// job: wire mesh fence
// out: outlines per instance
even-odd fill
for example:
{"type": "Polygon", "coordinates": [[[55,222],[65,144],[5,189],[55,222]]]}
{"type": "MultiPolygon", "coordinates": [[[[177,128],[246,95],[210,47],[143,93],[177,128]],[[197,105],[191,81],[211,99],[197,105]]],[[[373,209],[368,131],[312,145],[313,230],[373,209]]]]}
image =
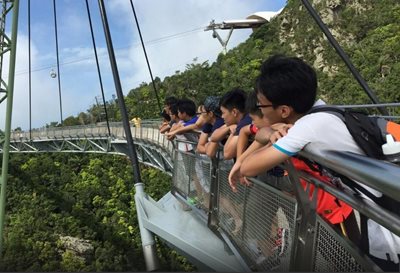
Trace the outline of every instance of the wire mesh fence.
{"type": "MultiPolygon", "coordinates": [[[[207,157],[191,152],[180,151],[176,148],[175,153],[173,184],[176,190],[190,206],[198,208],[212,217],[217,218],[209,222],[209,227],[222,237],[235,253],[239,253],[241,257],[253,271],[297,271],[305,267],[317,272],[335,271],[344,272],[375,271],[379,269],[355,244],[334,228],[324,219],[318,216],[312,206],[308,196],[300,204],[296,191],[307,189],[301,186],[296,188],[291,180],[283,171],[272,170],[255,178],[250,178],[251,185],[246,186],[238,185],[238,192],[233,192],[229,186],[228,175],[233,165],[233,161],[212,161],[207,157]],[[301,226],[305,227],[307,236],[300,235],[301,226]],[[314,214],[314,218],[303,214],[307,211],[314,214]],[[211,175],[214,167],[216,171],[216,176],[211,175]],[[212,199],[216,198],[216,202],[209,202],[208,198],[212,199]],[[298,259],[302,254],[306,260],[298,259]],[[308,206],[308,210],[304,210],[303,206],[308,206]]],[[[326,190],[325,186],[299,174],[306,182],[326,190]]]]}
{"type": "Polygon", "coordinates": [[[256,271],[288,271],[290,267],[295,230],[295,223],[297,207],[297,203],[295,199],[286,192],[282,192],[271,186],[276,184],[277,180],[287,179],[285,177],[267,176],[263,176],[263,182],[258,180],[251,180],[251,185],[247,186],[239,185],[237,193],[233,193],[228,182],[229,164],[223,163],[223,167],[218,170],[219,221],[219,225],[222,230],[228,234],[247,261],[250,267],[256,271]]]}

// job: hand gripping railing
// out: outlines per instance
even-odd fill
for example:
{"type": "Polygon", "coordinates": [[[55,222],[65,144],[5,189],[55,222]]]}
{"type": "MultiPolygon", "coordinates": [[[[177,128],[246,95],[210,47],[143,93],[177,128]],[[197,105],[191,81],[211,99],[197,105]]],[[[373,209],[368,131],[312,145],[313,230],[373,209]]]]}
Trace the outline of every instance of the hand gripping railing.
{"type": "Polygon", "coordinates": [[[232,251],[242,258],[251,269],[259,271],[378,271],[379,269],[360,248],[344,236],[342,232],[330,224],[322,217],[316,213],[317,191],[311,194],[310,185],[322,189],[350,205],[357,215],[364,215],[385,227],[395,234],[400,235],[400,216],[365,199],[361,198],[345,185],[346,179],[354,180],[378,190],[400,202],[400,166],[350,153],[326,151],[319,156],[301,152],[301,156],[319,164],[335,184],[328,184],[303,171],[297,171],[289,161],[281,166],[289,172],[288,176],[278,177],[270,173],[251,179],[252,185],[248,187],[240,185],[236,194],[231,191],[227,179],[232,163],[204,158],[195,153],[175,150],[173,185],[173,192],[178,198],[197,211],[199,216],[207,221],[210,228],[223,238],[232,251]],[[300,177],[309,185],[304,188],[299,184],[300,177]],[[284,244],[277,244],[279,240],[284,244]]]}

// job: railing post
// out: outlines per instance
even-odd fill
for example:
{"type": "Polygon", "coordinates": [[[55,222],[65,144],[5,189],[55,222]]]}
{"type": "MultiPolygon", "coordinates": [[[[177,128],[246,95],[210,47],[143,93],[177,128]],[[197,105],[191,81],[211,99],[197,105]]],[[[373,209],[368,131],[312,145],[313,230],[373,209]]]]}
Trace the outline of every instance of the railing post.
{"type": "Polygon", "coordinates": [[[311,201],[309,192],[311,184],[307,183],[307,187],[305,191],[301,186],[299,175],[290,161],[286,161],[285,166],[289,174],[290,181],[293,186],[296,197],[298,201],[299,207],[296,226],[296,230],[294,246],[294,257],[290,266],[290,271],[313,271],[315,261],[313,260],[314,256],[315,244],[316,213],[317,193],[319,189],[315,188],[312,194],[311,201]]]}
{"type": "Polygon", "coordinates": [[[218,172],[219,159],[218,154],[219,154],[217,151],[217,156],[213,158],[211,158],[212,165],[211,170],[211,175],[210,196],[209,210],[208,225],[209,227],[214,230],[218,228],[219,223],[218,218],[218,209],[219,211],[218,204],[219,196],[218,172]]]}

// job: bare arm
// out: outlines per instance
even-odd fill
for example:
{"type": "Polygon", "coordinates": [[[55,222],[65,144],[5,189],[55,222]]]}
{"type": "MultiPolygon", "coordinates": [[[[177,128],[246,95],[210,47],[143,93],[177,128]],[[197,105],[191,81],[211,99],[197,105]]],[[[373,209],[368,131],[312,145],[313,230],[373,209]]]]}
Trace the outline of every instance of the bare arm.
{"type": "Polygon", "coordinates": [[[197,130],[199,129],[205,124],[205,120],[204,119],[200,117],[196,122],[196,123],[185,126],[183,126],[172,131],[172,130],[166,135],[170,136],[174,136],[177,134],[181,134],[189,132],[193,130],[197,130]]]}
{"type": "Polygon", "coordinates": [[[163,134],[166,132],[168,132],[170,129],[171,128],[169,124],[165,124],[167,125],[162,126],[162,128],[160,128],[160,133],[163,134]]]}
{"type": "Polygon", "coordinates": [[[235,129],[236,131],[237,124],[235,124],[230,126],[229,125],[230,133],[230,134],[224,146],[224,159],[228,160],[234,158],[236,155],[237,145],[238,135],[234,135],[235,129]]]}
{"type": "Polygon", "coordinates": [[[230,185],[233,191],[237,192],[237,182],[240,181],[245,184],[247,184],[243,176],[254,176],[274,167],[288,158],[290,157],[271,146],[271,141],[279,138],[283,135],[286,135],[287,130],[283,133],[276,131],[269,127],[262,127],[257,133],[254,142],[249,147],[237,160],[230,172],[228,179],[230,185]]]}
{"type": "Polygon", "coordinates": [[[208,142],[206,145],[206,152],[207,156],[211,157],[209,158],[214,158],[216,155],[218,151],[218,147],[219,148],[218,142],[208,142]]]}
{"type": "Polygon", "coordinates": [[[225,138],[230,132],[230,128],[226,125],[224,124],[219,128],[214,131],[211,136],[210,139],[211,142],[219,142],[225,138]]]}
{"type": "Polygon", "coordinates": [[[242,162],[250,155],[255,151],[263,147],[264,145],[256,141],[255,141],[240,155],[242,156],[238,157],[236,161],[229,174],[228,179],[229,184],[233,191],[236,192],[237,190],[237,184],[239,181],[243,184],[247,184],[243,177],[243,176],[240,172],[242,162]]]}
{"type": "Polygon", "coordinates": [[[196,123],[185,126],[182,125],[182,126],[173,130],[172,128],[166,135],[169,140],[171,140],[178,134],[182,134],[195,130],[199,130],[206,122],[206,120],[200,116],[196,122],[196,123]]]}
{"type": "Polygon", "coordinates": [[[237,144],[236,158],[239,158],[243,152],[247,149],[248,145],[249,136],[251,135],[250,126],[251,125],[247,125],[241,129],[238,137],[237,144]]]}
{"type": "Polygon", "coordinates": [[[242,163],[248,156],[252,154],[259,149],[260,149],[266,145],[270,145],[269,140],[272,134],[272,131],[262,128],[257,132],[256,136],[256,140],[242,153],[240,157],[237,157],[237,159],[229,174],[228,178],[229,184],[233,191],[236,192],[237,190],[237,184],[239,181],[243,184],[247,184],[245,179],[244,178],[243,174],[241,174],[241,167],[242,163]],[[257,141],[257,137],[261,140],[262,141],[257,141]]]}
{"type": "Polygon", "coordinates": [[[206,145],[208,142],[208,134],[203,132],[202,132],[199,138],[199,139],[196,151],[201,154],[206,154],[206,145]]]}
{"type": "Polygon", "coordinates": [[[256,151],[247,157],[242,163],[240,169],[240,173],[244,176],[255,176],[272,168],[289,158],[289,156],[273,147],[274,146],[266,146],[256,151]]]}
{"type": "Polygon", "coordinates": [[[224,159],[227,160],[234,158],[236,156],[237,146],[238,136],[236,135],[231,134],[226,142],[224,146],[224,159]]]}
{"type": "Polygon", "coordinates": [[[272,128],[268,127],[263,127],[259,129],[255,137],[255,141],[256,141],[264,145],[268,144],[270,140],[271,135],[275,132],[274,131],[272,128]]]}

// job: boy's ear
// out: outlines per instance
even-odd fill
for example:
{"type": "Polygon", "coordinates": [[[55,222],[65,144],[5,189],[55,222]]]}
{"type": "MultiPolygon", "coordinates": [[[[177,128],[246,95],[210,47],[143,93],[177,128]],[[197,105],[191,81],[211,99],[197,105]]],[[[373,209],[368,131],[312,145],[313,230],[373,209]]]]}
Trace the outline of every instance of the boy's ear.
{"type": "Polygon", "coordinates": [[[280,112],[281,116],[283,119],[287,119],[293,112],[293,108],[289,106],[286,105],[282,105],[278,107],[280,107],[280,112]]]}
{"type": "Polygon", "coordinates": [[[239,111],[238,112],[237,108],[233,108],[231,112],[232,112],[233,116],[236,117],[237,116],[239,111]]]}

